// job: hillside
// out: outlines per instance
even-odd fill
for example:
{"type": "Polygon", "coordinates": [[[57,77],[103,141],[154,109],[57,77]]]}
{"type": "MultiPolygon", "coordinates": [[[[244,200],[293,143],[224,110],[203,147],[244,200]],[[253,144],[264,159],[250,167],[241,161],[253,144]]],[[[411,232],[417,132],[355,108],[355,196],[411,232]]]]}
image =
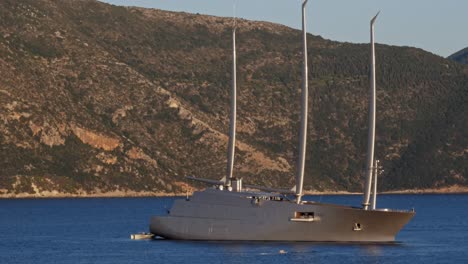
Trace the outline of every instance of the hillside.
{"type": "MultiPolygon", "coordinates": [[[[0,194],[37,193],[48,195],[67,193],[80,195],[124,191],[156,193],[185,192],[185,175],[221,179],[225,172],[228,124],[231,53],[230,37],[232,21],[225,18],[134,8],[117,7],[91,0],[3,0],[0,4],[0,194]]],[[[468,68],[419,49],[377,45],[378,120],[376,153],[386,170],[380,181],[380,189],[436,188],[454,185],[467,186],[468,118],[468,68]]],[[[251,184],[285,187],[293,185],[299,122],[301,37],[298,31],[276,24],[240,20],[238,38],[238,139],[235,174],[251,184]]],[[[368,46],[336,42],[309,35],[311,105],[305,188],[315,190],[339,190],[358,191],[362,190],[367,134],[368,46]]]]}
{"type": "Polygon", "coordinates": [[[461,50],[449,56],[448,59],[450,59],[459,62],[459,63],[468,64],[468,47],[466,48],[461,50]]]}

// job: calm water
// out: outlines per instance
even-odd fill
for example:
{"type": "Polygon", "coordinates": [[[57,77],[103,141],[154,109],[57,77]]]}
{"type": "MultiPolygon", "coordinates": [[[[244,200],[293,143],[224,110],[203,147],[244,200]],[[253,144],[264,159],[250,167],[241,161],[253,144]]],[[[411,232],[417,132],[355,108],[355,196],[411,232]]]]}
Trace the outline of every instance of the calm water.
{"type": "MultiPolygon", "coordinates": [[[[128,239],[131,233],[147,230],[150,214],[163,214],[165,209],[171,205],[173,198],[123,198],[101,199],[54,199],[0,200],[0,263],[203,263],[363,263],[468,263],[468,195],[382,195],[379,200],[379,207],[385,207],[405,209],[416,208],[417,215],[402,231],[397,238],[398,243],[387,245],[332,244],[314,243],[219,243],[168,241],[163,240],[145,241],[136,241],[128,239]],[[285,250],[287,254],[280,254],[279,250],[285,250]]],[[[318,201],[355,205],[360,205],[361,196],[313,196],[307,198],[318,201]]]]}

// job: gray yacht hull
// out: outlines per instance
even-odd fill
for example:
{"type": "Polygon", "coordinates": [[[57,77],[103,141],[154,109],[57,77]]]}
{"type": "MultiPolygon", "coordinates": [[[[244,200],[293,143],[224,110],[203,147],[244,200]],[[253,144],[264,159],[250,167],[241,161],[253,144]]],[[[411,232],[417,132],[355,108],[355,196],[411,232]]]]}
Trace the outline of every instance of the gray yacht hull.
{"type": "Polygon", "coordinates": [[[150,223],[150,231],[156,235],[168,239],[197,240],[264,241],[288,241],[353,242],[392,242],[399,231],[408,223],[415,213],[411,211],[399,211],[383,209],[375,210],[365,210],[358,208],[329,204],[310,202],[305,202],[298,204],[292,201],[281,199],[278,195],[267,193],[232,192],[210,189],[200,192],[195,192],[190,200],[176,200],[168,215],[152,217],[150,223]]]}

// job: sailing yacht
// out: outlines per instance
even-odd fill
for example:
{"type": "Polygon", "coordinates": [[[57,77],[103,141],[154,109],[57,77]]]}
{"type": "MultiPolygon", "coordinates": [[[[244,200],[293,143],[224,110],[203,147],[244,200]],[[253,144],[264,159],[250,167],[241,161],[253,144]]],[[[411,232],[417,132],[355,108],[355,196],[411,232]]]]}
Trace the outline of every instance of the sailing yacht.
{"type": "Polygon", "coordinates": [[[188,199],[176,200],[167,215],[151,217],[150,230],[153,234],[168,239],[195,240],[265,241],[319,241],[342,242],[390,242],[395,240],[395,236],[414,215],[414,211],[406,211],[375,208],[376,180],[376,170],[374,165],[375,117],[375,59],[373,30],[376,17],[371,20],[371,86],[369,142],[366,179],[363,207],[353,207],[302,200],[307,130],[308,84],[307,53],[306,24],[305,11],[308,0],[302,2],[303,69],[302,73],[301,122],[299,153],[295,188],[291,190],[281,190],[258,186],[244,185],[241,179],[233,177],[233,170],[235,143],[236,103],[236,68],[235,27],[233,31],[233,75],[231,95],[230,137],[228,151],[228,160],[226,177],[219,181],[192,177],[188,178],[214,185],[214,187],[201,191],[197,191],[188,199]],[[370,201],[373,175],[374,181],[372,207],[370,201]],[[261,190],[257,192],[245,190],[246,188],[261,190]]]}

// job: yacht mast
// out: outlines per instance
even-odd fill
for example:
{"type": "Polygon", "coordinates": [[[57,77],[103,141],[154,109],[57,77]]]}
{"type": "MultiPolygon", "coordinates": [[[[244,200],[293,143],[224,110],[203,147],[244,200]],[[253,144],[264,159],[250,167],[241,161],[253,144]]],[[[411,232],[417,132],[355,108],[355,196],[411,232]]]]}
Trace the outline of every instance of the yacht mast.
{"type": "Polygon", "coordinates": [[[299,157],[297,166],[296,185],[296,199],[297,205],[301,203],[303,184],[304,174],[305,160],[306,148],[307,126],[308,102],[308,75],[307,52],[307,43],[306,20],[306,5],[309,0],[304,0],[302,6],[302,24],[303,46],[303,59],[302,86],[301,109],[301,125],[300,136],[299,157]]]}
{"type": "Polygon", "coordinates": [[[237,94],[236,89],[237,89],[236,85],[236,23],[235,21],[232,33],[233,48],[233,52],[232,54],[233,58],[232,69],[232,84],[231,91],[230,114],[229,141],[228,150],[228,154],[227,173],[225,181],[225,186],[231,186],[231,182],[233,178],[233,169],[235,149],[236,129],[236,107],[237,109],[236,98],[237,94]]]}
{"type": "Polygon", "coordinates": [[[371,57],[370,68],[371,72],[370,77],[370,91],[369,114],[368,143],[367,155],[366,172],[366,181],[363,200],[362,204],[364,209],[368,210],[370,203],[370,197],[372,181],[372,176],[374,160],[375,129],[376,111],[376,90],[375,67],[375,54],[374,31],[374,25],[377,18],[380,12],[379,11],[372,19],[370,23],[371,50],[371,57]]]}

